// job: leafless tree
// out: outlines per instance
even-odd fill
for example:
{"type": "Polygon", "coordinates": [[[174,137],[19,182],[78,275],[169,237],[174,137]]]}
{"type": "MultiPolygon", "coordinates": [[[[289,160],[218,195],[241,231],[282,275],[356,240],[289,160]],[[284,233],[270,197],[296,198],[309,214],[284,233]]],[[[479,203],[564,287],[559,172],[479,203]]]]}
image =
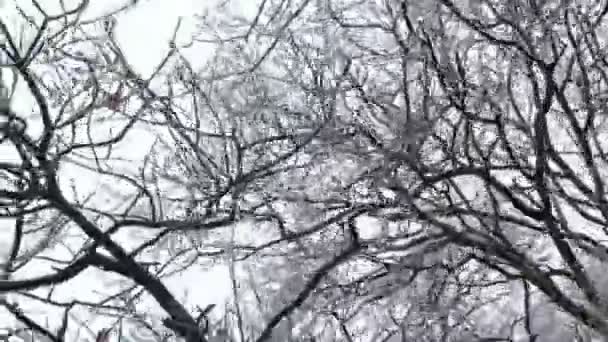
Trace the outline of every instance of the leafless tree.
{"type": "MultiPolygon", "coordinates": [[[[7,71],[27,87],[36,106],[30,116],[12,103],[1,107],[0,140],[13,156],[0,160],[2,217],[12,218],[14,235],[0,283],[1,302],[15,318],[52,341],[64,341],[69,324],[77,324],[74,311],[111,319],[114,332],[125,324],[146,328],[158,342],[180,336],[190,342],[217,339],[244,341],[298,340],[345,341],[530,341],[586,339],[608,335],[603,268],[608,250],[603,242],[608,211],[604,182],[604,34],[608,5],[597,1],[450,1],[261,0],[253,13],[231,13],[229,1],[221,2],[213,13],[199,18],[199,28],[191,43],[181,46],[176,38],[168,43],[168,54],[150,76],[143,76],[130,64],[114,34],[113,13],[87,21],[80,17],[86,3],[55,16],[35,3],[36,14],[22,10],[20,19],[35,33],[27,44],[1,25],[7,71]],[[222,323],[213,320],[210,307],[191,310],[170,291],[163,279],[190,268],[219,262],[228,264],[233,290],[222,323]],[[72,287],[87,269],[116,285],[119,292],[58,300],[60,290],[72,287]],[[65,312],[56,327],[48,328],[21,307],[25,301],[65,312]],[[99,181],[89,195],[69,179],[76,168],[99,181]],[[156,321],[138,302],[149,295],[162,307],[165,317],[156,321]],[[125,160],[125,148],[150,136],[151,146],[138,157],[125,160]],[[202,63],[188,58],[188,49],[203,44],[212,48],[212,56],[202,63]],[[53,269],[50,273],[21,276],[40,266],[53,269]]],[[[16,85],[3,76],[6,100],[16,85]]],[[[105,330],[90,332],[97,339],[107,338],[105,330]]]]}
{"type": "MultiPolygon", "coordinates": [[[[573,320],[598,334],[607,335],[601,268],[607,250],[603,242],[605,218],[603,131],[604,82],[603,37],[607,5],[597,1],[561,2],[512,1],[508,3],[486,0],[461,3],[445,0],[420,2],[402,1],[357,2],[353,1],[262,1],[253,20],[234,19],[232,32],[217,39],[227,46],[250,46],[255,52],[249,67],[236,68],[242,73],[266,74],[271,79],[281,78],[285,84],[299,86],[315,104],[326,104],[325,125],[314,140],[315,151],[301,153],[315,159],[315,168],[298,175],[301,185],[292,194],[277,196],[294,206],[289,216],[300,213],[308,220],[319,217],[319,224],[277,224],[289,233],[256,248],[256,252],[281,245],[285,254],[295,256],[293,250],[310,250],[296,263],[321,257],[313,252],[335,250],[336,241],[349,241],[348,236],[368,235],[358,240],[358,250],[338,264],[362,264],[362,259],[380,268],[399,266],[401,276],[432,268],[425,259],[447,254],[455,259],[448,265],[435,261],[435,268],[481,268],[489,280],[487,287],[511,286],[504,298],[517,299],[517,310],[511,323],[515,332],[503,339],[524,335],[530,340],[542,340],[542,313],[534,314],[529,307],[552,307],[563,312],[561,322],[573,320]],[[361,222],[348,224],[364,217],[374,219],[374,226],[386,227],[370,237],[361,222]]],[[[312,271],[305,286],[280,313],[290,315],[336,275],[335,269],[321,277],[312,271]]],[[[279,319],[276,315],[262,332],[262,341],[279,319]]],[[[317,271],[328,271],[320,259],[317,271]]],[[[471,297],[484,304],[484,295],[471,297]]],[[[369,287],[374,283],[367,278],[361,282],[369,287]]],[[[392,281],[390,285],[401,288],[401,283],[392,281]]],[[[572,329],[563,337],[578,334],[572,329]]]]}
{"type": "MultiPolygon", "coordinates": [[[[107,317],[116,317],[117,325],[125,318],[146,323],[146,313],[137,312],[136,302],[144,294],[151,296],[165,312],[164,327],[187,341],[207,341],[206,332],[200,327],[204,315],[191,312],[160,279],[177,271],[191,256],[180,253],[150,264],[146,252],[168,234],[190,230],[206,231],[236,222],[237,214],[218,209],[211,214],[195,217],[176,214],[175,201],[161,182],[170,179],[170,168],[160,169],[169,160],[165,135],[197,153],[202,128],[181,122],[185,95],[196,101],[204,101],[202,91],[193,79],[184,79],[188,66],[181,58],[178,46],[172,41],[170,52],[151,76],[141,76],[129,64],[114,34],[113,16],[130,8],[132,4],[97,18],[83,20],[82,16],[88,4],[86,0],[75,7],[54,12],[33,0],[32,11],[17,7],[18,19],[25,29],[19,37],[6,22],[0,22],[4,70],[27,86],[28,94],[17,94],[10,106],[8,97],[14,88],[5,92],[0,138],[3,145],[0,198],[2,217],[14,221],[12,244],[3,268],[4,279],[0,283],[0,292],[15,298],[3,297],[2,304],[19,321],[45,338],[54,341],[63,341],[76,312],[90,312],[107,317]],[[118,274],[119,293],[85,298],[65,294],[65,289],[74,288],[74,280],[89,269],[96,269],[100,278],[105,274],[118,274]],[[48,327],[30,316],[20,303],[26,300],[47,309],[58,308],[65,312],[58,326],[48,327]],[[83,194],[82,181],[71,181],[70,173],[86,173],[94,190],[83,194]],[[23,112],[15,103],[29,96],[35,101],[32,113],[23,112]],[[159,142],[146,152],[136,139],[146,139],[145,131],[159,142]],[[133,248],[133,236],[125,238],[125,231],[145,231],[152,237],[139,239],[133,248]],[[128,160],[125,147],[142,149],[143,158],[128,160]],[[182,71],[180,80],[170,79],[174,71],[182,71]],[[22,272],[39,272],[46,269],[45,273],[23,276],[22,272]],[[104,203],[104,197],[113,199],[109,206],[104,203]]],[[[209,159],[209,186],[216,186],[217,201],[222,191],[229,193],[236,183],[222,163],[222,156],[215,154],[216,161],[209,159]]],[[[235,140],[227,132],[219,132],[219,150],[235,140]]],[[[109,329],[91,333],[99,342],[107,338],[109,329]]],[[[246,181],[253,181],[258,176],[252,173],[246,181]]]]}

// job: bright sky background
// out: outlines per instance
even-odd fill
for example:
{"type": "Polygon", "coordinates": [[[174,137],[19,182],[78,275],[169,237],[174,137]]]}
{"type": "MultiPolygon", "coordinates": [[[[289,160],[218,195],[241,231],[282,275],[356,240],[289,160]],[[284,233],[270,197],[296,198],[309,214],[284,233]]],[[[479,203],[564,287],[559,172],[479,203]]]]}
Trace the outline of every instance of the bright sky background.
{"type": "MultiPolygon", "coordinates": [[[[145,76],[150,73],[167,52],[169,40],[179,18],[183,17],[180,33],[187,38],[194,27],[193,14],[202,13],[204,9],[218,0],[140,0],[137,7],[117,17],[118,21],[116,36],[128,60],[134,68],[145,76]]],[[[174,277],[164,282],[178,299],[184,301],[188,308],[193,308],[197,305],[204,306],[214,303],[221,307],[224,300],[230,296],[230,284],[228,280],[228,269],[217,267],[210,271],[194,268],[179,277],[174,277]]],[[[90,272],[70,283],[70,295],[84,298],[92,286],[99,287],[100,279],[96,278],[97,272],[90,272]]],[[[90,5],[87,12],[89,16],[96,16],[115,8],[126,0],[90,0],[90,5]]],[[[8,248],[12,234],[12,220],[0,220],[0,257],[3,257],[8,248]]],[[[130,156],[134,157],[143,155],[149,148],[152,141],[149,136],[138,136],[131,146],[130,156]]],[[[197,49],[190,49],[187,54],[192,57],[191,63],[200,65],[210,53],[209,49],[202,47],[197,49]]],[[[28,0],[0,0],[0,17],[9,16],[14,3],[18,2],[21,6],[27,6],[28,0]]],[[[81,188],[93,188],[95,184],[93,180],[85,176],[74,174],[78,181],[77,186],[81,188]]],[[[243,5],[242,10],[246,13],[253,13],[259,0],[242,0],[243,5]]],[[[15,108],[24,111],[30,104],[16,101],[15,108]]],[[[48,273],[49,269],[37,270],[29,269],[32,276],[48,273]]],[[[94,330],[104,328],[103,323],[90,323],[94,330]]],[[[43,4],[56,4],[59,0],[39,0],[43,4]]],[[[50,315],[46,312],[42,312],[34,318],[43,319],[50,315]]],[[[5,160],[6,154],[0,145],[0,160],[5,160]]],[[[3,311],[0,309],[0,328],[4,320],[3,311]]]]}

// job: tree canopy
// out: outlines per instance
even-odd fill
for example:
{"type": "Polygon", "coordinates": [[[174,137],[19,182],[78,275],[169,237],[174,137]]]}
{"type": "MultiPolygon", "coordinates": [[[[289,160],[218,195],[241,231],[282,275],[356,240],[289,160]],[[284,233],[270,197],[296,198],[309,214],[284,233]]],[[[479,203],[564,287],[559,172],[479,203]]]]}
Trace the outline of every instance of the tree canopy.
{"type": "MultiPolygon", "coordinates": [[[[602,341],[608,338],[608,246],[607,143],[608,56],[606,52],[608,1],[467,0],[304,0],[216,1],[193,10],[191,17],[179,19],[156,68],[145,74],[126,51],[116,27],[129,26],[123,16],[154,5],[144,0],[128,1],[99,13],[89,0],[80,2],[33,0],[13,3],[14,15],[0,18],[0,334],[19,336],[25,341],[210,341],[602,341]],[[185,33],[186,19],[194,29],[185,33]]],[[[167,18],[150,18],[149,26],[167,18]]]]}

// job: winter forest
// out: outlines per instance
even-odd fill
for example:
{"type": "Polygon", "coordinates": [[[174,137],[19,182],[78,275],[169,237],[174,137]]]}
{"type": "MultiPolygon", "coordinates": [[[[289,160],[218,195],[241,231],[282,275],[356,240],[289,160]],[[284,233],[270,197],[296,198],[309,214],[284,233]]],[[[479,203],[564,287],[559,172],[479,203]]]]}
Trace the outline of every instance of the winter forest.
{"type": "MultiPolygon", "coordinates": [[[[0,6],[0,341],[84,342],[345,342],[608,341],[608,0],[209,0],[174,22],[170,38],[154,37],[165,51],[152,70],[143,71],[116,29],[130,24],[124,17],[143,10],[151,0],[108,1],[103,10],[93,10],[102,0],[5,0],[0,6]]],[[[163,21],[163,17],[142,20],[151,28],[163,21]]]]}

